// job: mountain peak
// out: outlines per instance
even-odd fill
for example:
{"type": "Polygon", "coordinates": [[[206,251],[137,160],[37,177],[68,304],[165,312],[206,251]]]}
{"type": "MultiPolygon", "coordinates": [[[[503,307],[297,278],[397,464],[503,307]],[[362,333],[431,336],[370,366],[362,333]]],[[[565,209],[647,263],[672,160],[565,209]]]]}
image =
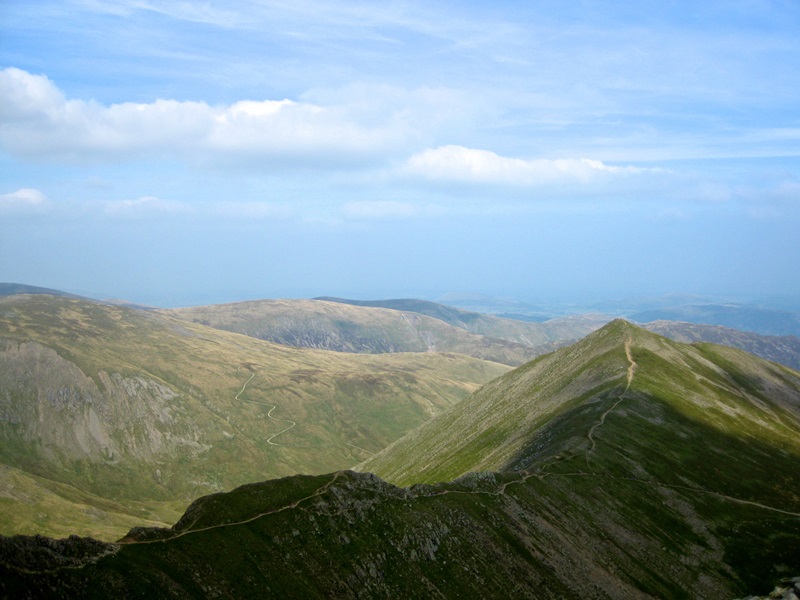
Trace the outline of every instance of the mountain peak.
{"type": "MultiPolygon", "coordinates": [[[[707,344],[697,346],[678,343],[647,331],[623,319],[616,319],[573,345],[537,359],[485,385],[478,392],[359,466],[397,484],[452,480],[468,472],[557,468],[565,456],[578,457],[567,466],[605,463],[621,470],[619,452],[634,454],[648,443],[643,432],[665,423],[646,435],[673,439],[668,444],[680,447],[689,439],[698,440],[697,457],[707,454],[699,440],[705,435],[766,436],[790,447],[800,457],[800,443],[787,423],[796,422],[800,407],[800,374],[734,349],[707,344]],[[613,450],[600,442],[613,432],[621,439],[628,438],[632,447],[613,450]]],[[[721,448],[740,442],[720,439],[721,448]]],[[[676,455],[674,467],[680,469],[682,459],[676,455]]]]}

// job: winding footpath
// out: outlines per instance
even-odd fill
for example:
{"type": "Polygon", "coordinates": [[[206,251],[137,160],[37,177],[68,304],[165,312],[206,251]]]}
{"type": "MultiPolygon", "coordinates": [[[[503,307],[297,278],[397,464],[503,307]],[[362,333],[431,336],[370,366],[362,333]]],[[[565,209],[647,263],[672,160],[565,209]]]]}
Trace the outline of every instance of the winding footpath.
{"type": "MultiPolygon", "coordinates": [[[[283,419],[272,416],[272,411],[276,409],[277,406],[254,400],[241,399],[241,401],[256,404],[270,408],[266,416],[273,421],[291,424],[289,426],[265,439],[267,443],[274,446],[284,446],[275,442],[271,441],[278,436],[288,431],[296,426],[296,422],[288,419],[283,419]]],[[[234,400],[240,400],[240,396],[245,390],[247,386],[255,376],[254,372],[244,384],[241,390],[235,395],[234,400]]]]}
{"type": "Polygon", "coordinates": [[[166,538],[154,540],[126,540],[125,538],[116,543],[121,545],[128,544],[133,544],[137,545],[165,543],[189,535],[219,529],[238,526],[250,523],[269,515],[276,514],[288,510],[297,508],[301,503],[319,496],[327,492],[342,474],[342,471],[338,471],[333,474],[332,479],[313,492],[312,494],[277,508],[257,514],[249,518],[238,521],[208,526],[195,529],[191,529],[194,523],[183,531],[177,534],[166,538]]]}
{"type": "Polygon", "coordinates": [[[627,383],[625,388],[620,394],[616,402],[601,415],[600,419],[589,431],[587,435],[591,445],[588,452],[595,451],[596,443],[593,436],[596,429],[603,425],[608,414],[617,408],[624,398],[631,385],[637,364],[633,359],[630,348],[630,340],[626,340],[624,347],[626,355],[629,365],[627,371],[627,383]]]}
{"type": "MultiPolygon", "coordinates": [[[[270,445],[282,447],[290,447],[285,444],[280,444],[272,441],[277,437],[285,433],[293,428],[298,424],[294,421],[289,419],[274,417],[271,413],[279,407],[270,404],[255,400],[244,399],[240,398],[241,394],[245,391],[248,385],[255,377],[256,373],[252,373],[248,380],[244,383],[241,389],[234,397],[234,401],[246,402],[259,405],[269,409],[266,416],[271,420],[285,424],[288,423],[288,425],[276,433],[269,436],[265,441],[270,445]]],[[[351,447],[369,455],[374,455],[375,453],[364,448],[349,442],[343,442],[343,445],[351,447]]]]}

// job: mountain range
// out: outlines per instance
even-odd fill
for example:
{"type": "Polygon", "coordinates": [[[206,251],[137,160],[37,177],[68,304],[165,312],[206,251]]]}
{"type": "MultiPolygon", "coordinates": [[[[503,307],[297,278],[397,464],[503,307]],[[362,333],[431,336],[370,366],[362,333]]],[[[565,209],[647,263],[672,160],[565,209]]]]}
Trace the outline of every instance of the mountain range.
{"type": "MultiPolygon", "coordinates": [[[[325,297],[312,300],[265,300],[165,310],[166,314],[210,326],[236,332],[285,345],[360,353],[415,352],[436,350],[454,352],[515,366],[574,342],[610,321],[612,317],[596,313],[556,318],[537,323],[477,313],[421,300],[407,299],[372,301],[359,301],[325,297]]],[[[716,325],[681,321],[656,321],[641,324],[646,328],[678,341],[706,341],[735,347],[794,368],[800,368],[800,338],[793,335],[768,335],[716,325]]]]}
{"type": "Polygon", "coordinates": [[[332,350],[340,352],[375,353],[441,351],[454,352],[509,365],[517,366],[564,343],[577,340],[609,320],[601,316],[578,316],[540,323],[529,323],[463,311],[428,302],[412,300],[367,303],[339,300],[316,299],[312,300],[265,300],[165,310],[172,316],[290,346],[332,350]]]}
{"type": "Polygon", "coordinates": [[[495,379],[351,470],[266,481],[197,499],[171,528],[137,527],[115,544],[75,537],[65,540],[18,536],[0,538],[0,588],[7,597],[298,597],[675,598],[731,598],[767,592],[779,578],[800,574],[800,397],[800,373],[736,349],[705,343],[683,345],[623,321],[615,320],[576,343],[538,358],[495,379]]]}

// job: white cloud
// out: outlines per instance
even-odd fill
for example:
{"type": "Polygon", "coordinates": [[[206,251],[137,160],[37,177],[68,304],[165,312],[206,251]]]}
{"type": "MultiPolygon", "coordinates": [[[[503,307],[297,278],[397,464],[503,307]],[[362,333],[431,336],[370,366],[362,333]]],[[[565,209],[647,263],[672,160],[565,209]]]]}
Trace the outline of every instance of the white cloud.
{"type": "Polygon", "coordinates": [[[611,166],[600,161],[585,158],[573,159],[525,159],[505,157],[490,151],[450,145],[425,150],[410,157],[402,169],[403,173],[433,181],[493,184],[522,185],[526,186],[559,182],[578,182],[587,183],[605,175],[630,175],[655,170],[628,166],[611,166]]]}
{"type": "Polygon", "coordinates": [[[224,26],[228,27],[240,22],[241,18],[234,12],[216,9],[207,2],[182,2],[150,0],[76,0],[77,4],[88,10],[96,12],[128,17],[136,11],[149,11],[161,14],[178,20],[224,26]]]}
{"type": "Polygon", "coordinates": [[[183,203],[174,201],[165,200],[152,196],[147,196],[136,199],[130,200],[107,201],[103,206],[103,212],[106,216],[132,219],[147,218],[170,215],[185,214],[192,212],[192,208],[183,203]]]}
{"type": "Polygon", "coordinates": [[[273,163],[326,165],[370,162],[394,148],[404,135],[402,128],[389,117],[367,125],[360,122],[358,113],[341,106],[326,106],[288,100],[241,101],[230,105],[212,106],[204,102],[159,100],[149,103],[123,103],[106,106],[93,101],[68,100],[46,76],[31,74],[16,68],[0,70],[0,144],[14,155],[35,159],[50,159],[87,162],[157,157],[226,162],[255,161],[262,165],[273,163]]]}
{"type": "Polygon", "coordinates": [[[46,196],[39,190],[30,188],[23,188],[14,192],[0,195],[0,213],[13,213],[36,212],[40,211],[46,207],[48,200],[46,196]]]}

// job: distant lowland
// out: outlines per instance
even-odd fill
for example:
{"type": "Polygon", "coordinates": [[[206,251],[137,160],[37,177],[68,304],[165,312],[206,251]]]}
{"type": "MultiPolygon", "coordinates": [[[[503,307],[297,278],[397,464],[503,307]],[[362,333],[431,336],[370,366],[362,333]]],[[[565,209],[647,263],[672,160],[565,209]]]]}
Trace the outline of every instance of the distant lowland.
{"type": "Polygon", "coordinates": [[[105,302],[31,286],[0,283],[0,596],[16,598],[142,597],[385,598],[407,597],[486,598],[741,598],[800,587],[800,346],[789,311],[738,311],[742,327],[660,318],[641,324],[602,313],[586,313],[537,321],[502,317],[422,300],[262,300],[168,310],[105,302]],[[773,335],[754,331],[754,322],[771,323],[773,335]]]}

